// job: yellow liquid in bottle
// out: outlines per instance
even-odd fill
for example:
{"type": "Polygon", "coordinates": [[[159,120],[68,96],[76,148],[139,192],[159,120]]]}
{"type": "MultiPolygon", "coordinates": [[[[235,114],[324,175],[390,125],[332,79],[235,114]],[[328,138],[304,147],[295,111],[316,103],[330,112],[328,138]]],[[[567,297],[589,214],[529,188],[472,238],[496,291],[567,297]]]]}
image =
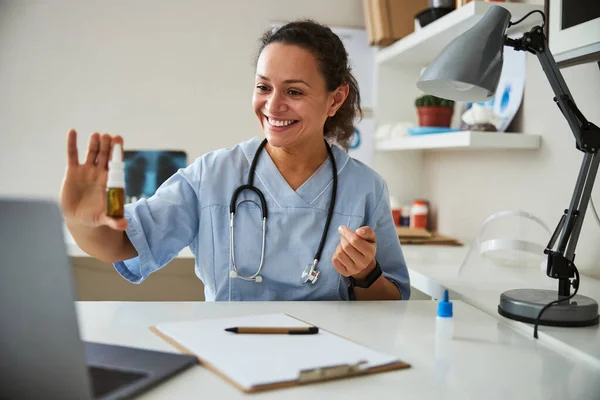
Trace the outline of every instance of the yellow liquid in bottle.
{"type": "Polygon", "coordinates": [[[124,218],[125,192],[125,188],[107,188],[107,196],[106,200],[107,210],[106,209],[107,216],[114,218],[124,218]]]}

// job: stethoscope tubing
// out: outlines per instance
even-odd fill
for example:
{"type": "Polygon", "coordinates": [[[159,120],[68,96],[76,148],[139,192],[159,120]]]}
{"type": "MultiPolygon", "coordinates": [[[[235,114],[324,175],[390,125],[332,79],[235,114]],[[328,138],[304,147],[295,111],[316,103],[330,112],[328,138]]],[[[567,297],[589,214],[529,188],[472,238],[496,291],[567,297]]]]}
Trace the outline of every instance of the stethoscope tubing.
{"type": "MultiPolygon", "coordinates": [[[[259,282],[263,281],[260,275],[264,264],[268,210],[265,198],[262,192],[252,184],[258,159],[260,154],[267,143],[265,138],[259,146],[256,152],[248,174],[248,183],[240,186],[233,193],[230,203],[230,235],[231,257],[234,270],[229,275],[243,280],[259,282]],[[245,190],[249,190],[255,193],[259,198],[261,204],[262,220],[262,235],[261,258],[259,266],[257,270],[253,275],[245,276],[240,274],[235,261],[235,256],[234,223],[236,211],[236,203],[238,195],[245,190]]],[[[332,194],[327,215],[325,227],[316,253],[311,268],[311,272],[314,272],[320,259],[329,228],[335,204],[337,191],[337,167],[334,155],[330,145],[325,141],[328,154],[332,164],[333,178],[333,183],[332,194]]]]}

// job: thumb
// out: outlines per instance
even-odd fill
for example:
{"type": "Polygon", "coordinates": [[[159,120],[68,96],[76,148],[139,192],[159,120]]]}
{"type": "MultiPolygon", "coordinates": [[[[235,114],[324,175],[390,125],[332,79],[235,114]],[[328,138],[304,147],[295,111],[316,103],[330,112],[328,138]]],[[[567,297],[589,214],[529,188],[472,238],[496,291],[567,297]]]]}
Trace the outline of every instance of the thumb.
{"type": "Polygon", "coordinates": [[[359,227],[356,231],[357,235],[361,237],[361,238],[370,242],[375,242],[376,238],[376,235],[374,231],[371,227],[367,226],[359,227]]]}
{"type": "Polygon", "coordinates": [[[127,219],[123,218],[112,218],[105,215],[103,215],[100,221],[102,225],[106,225],[115,230],[121,231],[125,231],[127,229],[128,225],[127,219]]]}

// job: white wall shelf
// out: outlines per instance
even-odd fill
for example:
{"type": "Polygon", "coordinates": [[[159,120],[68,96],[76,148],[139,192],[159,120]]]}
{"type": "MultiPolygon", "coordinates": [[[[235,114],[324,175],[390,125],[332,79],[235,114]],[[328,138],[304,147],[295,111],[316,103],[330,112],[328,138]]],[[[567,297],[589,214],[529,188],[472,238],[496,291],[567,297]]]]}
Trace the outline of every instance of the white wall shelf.
{"type": "Polygon", "coordinates": [[[422,150],[467,149],[536,149],[540,147],[541,141],[541,136],[533,134],[511,133],[483,132],[477,131],[463,131],[457,132],[402,137],[393,139],[378,141],[375,146],[378,151],[422,150]]]}
{"type": "MultiPolygon", "coordinates": [[[[501,3],[473,1],[418,30],[389,46],[378,51],[376,57],[376,63],[380,65],[412,65],[425,66],[435,58],[446,45],[459,35],[469,29],[479,21],[491,6],[498,5],[504,7],[512,14],[511,20],[515,21],[521,18],[530,11],[537,10],[543,11],[543,6],[519,3],[501,3]]],[[[508,35],[525,31],[536,25],[542,25],[541,15],[537,13],[530,16],[521,23],[507,31],[508,35]]]]}
{"type": "MultiPolygon", "coordinates": [[[[525,3],[472,1],[389,46],[377,50],[375,63],[374,98],[373,117],[377,127],[386,124],[409,123],[417,127],[417,111],[414,103],[416,98],[424,94],[416,85],[422,70],[453,40],[476,24],[492,6],[500,6],[506,8],[511,14],[511,20],[515,21],[533,10],[543,10],[543,6],[525,3]]],[[[389,184],[390,193],[401,201],[409,203],[415,198],[424,198],[431,195],[425,191],[423,171],[428,158],[422,156],[429,151],[467,151],[471,152],[490,151],[534,151],[540,147],[542,136],[519,133],[459,132],[433,135],[403,137],[398,139],[376,142],[373,160],[373,166],[389,184]]],[[[538,13],[534,13],[522,22],[508,31],[509,35],[517,35],[529,30],[536,25],[541,25],[542,19],[538,13]]]]}

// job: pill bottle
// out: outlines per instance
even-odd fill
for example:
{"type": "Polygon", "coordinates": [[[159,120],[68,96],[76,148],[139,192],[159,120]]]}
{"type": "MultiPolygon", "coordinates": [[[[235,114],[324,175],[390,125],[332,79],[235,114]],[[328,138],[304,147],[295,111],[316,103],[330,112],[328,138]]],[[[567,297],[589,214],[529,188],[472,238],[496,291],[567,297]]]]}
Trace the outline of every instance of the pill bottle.
{"type": "Polygon", "coordinates": [[[411,208],[410,213],[410,227],[414,229],[426,229],[428,225],[428,215],[429,211],[428,209],[427,202],[423,200],[415,200],[411,208]]]}
{"type": "Polygon", "coordinates": [[[410,223],[411,206],[405,206],[401,208],[400,226],[409,227],[410,223]]]}
{"type": "Polygon", "coordinates": [[[400,221],[402,212],[401,211],[401,205],[399,201],[394,197],[390,195],[390,205],[394,222],[394,225],[399,226],[400,226],[400,221]]]}

